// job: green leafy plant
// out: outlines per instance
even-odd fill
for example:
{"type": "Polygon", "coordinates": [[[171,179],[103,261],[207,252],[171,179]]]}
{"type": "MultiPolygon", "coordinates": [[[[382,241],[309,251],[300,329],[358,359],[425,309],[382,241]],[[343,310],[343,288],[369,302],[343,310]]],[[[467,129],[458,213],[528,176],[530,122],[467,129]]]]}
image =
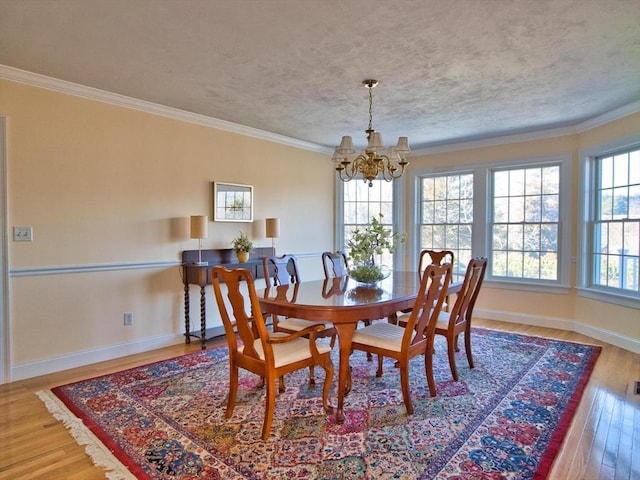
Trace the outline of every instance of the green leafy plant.
{"type": "MultiPolygon", "coordinates": [[[[382,254],[386,249],[390,253],[394,253],[399,243],[406,242],[406,234],[392,233],[391,229],[384,226],[380,222],[377,217],[372,217],[371,225],[356,228],[353,233],[347,244],[352,265],[349,270],[349,275],[356,280],[363,283],[374,283],[384,278],[389,274],[380,266],[375,264],[375,255],[382,254]]],[[[381,220],[383,215],[379,214],[381,220]]]]}
{"type": "Polygon", "coordinates": [[[253,252],[254,248],[253,244],[243,232],[240,232],[240,235],[234,238],[231,243],[236,253],[241,252],[253,252]]]}

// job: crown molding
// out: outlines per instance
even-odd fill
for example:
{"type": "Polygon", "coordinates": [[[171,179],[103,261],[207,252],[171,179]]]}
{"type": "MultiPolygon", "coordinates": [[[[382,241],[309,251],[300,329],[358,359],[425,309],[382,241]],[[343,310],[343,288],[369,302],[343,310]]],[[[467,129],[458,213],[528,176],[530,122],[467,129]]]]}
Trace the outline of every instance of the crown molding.
{"type": "Polygon", "coordinates": [[[0,78],[11,81],[97,101],[190,123],[273,142],[306,150],[327,153],[327,148],[313,143],[299,140],[289,137],[194,113],[126,96],[62,80],[0,64],[0,78]]]}
{"type": "MultiPolygon", "coordinates": [[[[316,144],[218,119],[98,89],[58,79],[0,64],[0,78],[28,85],[111,104],[186,122],[200,125],[315,152],[332,155],[333,149],[322,145],[316,144]]],[[[418,148],[412,151],[412,155],[427,155],[537,140],[581,133],[634,113],[640,112],[640,100],[576,124],[564,127],[532,131],[530,132],[457,142],[418,148]]]]}
{"type": "Polygon", "coordinates": [[[540,130],[510,135],[506,135],[460,142],[443,144],[430,147],[426,147],[413,150],[411,154],[418,155],[427,155],[494,146],[544,139],[577,134],[584,132],[632,114],[640,112],[640,100],[573,125],[549,129],[540,130]]]}

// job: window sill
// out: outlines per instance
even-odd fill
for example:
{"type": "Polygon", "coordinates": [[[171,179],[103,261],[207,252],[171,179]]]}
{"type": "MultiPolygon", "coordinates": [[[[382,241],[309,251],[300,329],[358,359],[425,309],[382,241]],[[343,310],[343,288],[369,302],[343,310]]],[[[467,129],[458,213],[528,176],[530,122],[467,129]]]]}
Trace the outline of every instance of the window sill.
{"type": "Polygon", "coordinates": [[[636,309],[640,309],[640,299],[626,295],[599,291],[597,290],[585,288],[577,288],[578,294],[583,297],[614,304],[636,309]]]}
{"type": "Polygon", "coordinates": [[[485,279],[484,285],[489,288],[524,291],[540,293],[545,293],[565,295],[569,294],[570,287],[565,285],[552,285],[529,282],[524,282],[506,281],[485,279]]]}

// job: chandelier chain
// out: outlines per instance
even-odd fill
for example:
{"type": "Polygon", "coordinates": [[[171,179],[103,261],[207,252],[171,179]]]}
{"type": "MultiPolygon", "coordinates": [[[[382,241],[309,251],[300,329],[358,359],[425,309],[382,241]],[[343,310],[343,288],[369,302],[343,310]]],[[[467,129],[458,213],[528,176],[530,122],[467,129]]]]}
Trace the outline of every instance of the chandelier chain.
{"type": "Polygon", "coordinates": [[[372,121],[372,86],[368,86],[369,94],[369,124],[367,132],[367,138],[369,138],[371,132],[373,132],[372,121]]]}

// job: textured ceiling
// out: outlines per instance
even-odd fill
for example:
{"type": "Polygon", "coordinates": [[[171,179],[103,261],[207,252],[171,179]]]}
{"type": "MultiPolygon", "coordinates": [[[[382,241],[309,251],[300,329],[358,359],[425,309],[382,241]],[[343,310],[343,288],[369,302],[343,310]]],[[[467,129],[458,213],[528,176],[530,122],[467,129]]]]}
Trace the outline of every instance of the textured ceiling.
{"type": "Polygon", "coordinates": [[[188,111],[324,146],[335,146],[344,134],[352,135],[357,146],[362,145],[368,121],[368,91],[360,85],[365,78],[377,78],[381,84],[374,90],[373,125],[390,145],[401,135],[409,137],[413,149],[436,145],[574,125],[640,100],[640,0],[107,0],[0,0],[0,64],[188,111]]]}

